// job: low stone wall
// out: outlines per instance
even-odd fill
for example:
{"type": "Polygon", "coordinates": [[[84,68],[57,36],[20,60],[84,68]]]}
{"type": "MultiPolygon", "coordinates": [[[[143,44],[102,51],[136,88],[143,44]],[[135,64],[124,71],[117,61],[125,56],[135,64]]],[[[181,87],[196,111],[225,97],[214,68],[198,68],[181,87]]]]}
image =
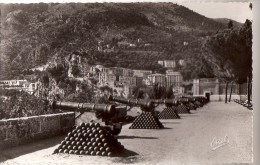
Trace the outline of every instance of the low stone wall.
{"type": "Polygon", "coordinates": [[[73,111],[68,113],[52,114],[46,115],[26,117],[19,118],[15,118],[4,120],[0,120],[0,151],[2,147],[3,148],[15,146],[26,143],[35,141],[36,140],[42,139],[55,136],[61,134],[68,132],[74,125],[74,115],[73,111]]]}

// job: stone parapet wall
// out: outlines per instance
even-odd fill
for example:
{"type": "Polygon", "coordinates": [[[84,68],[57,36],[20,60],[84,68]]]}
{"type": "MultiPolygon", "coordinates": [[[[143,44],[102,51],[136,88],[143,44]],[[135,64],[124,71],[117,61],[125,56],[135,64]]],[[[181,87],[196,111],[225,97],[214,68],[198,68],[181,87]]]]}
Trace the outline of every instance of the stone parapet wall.
{"type": "Polygon", "coordinates": [[[73,111],[68,113],[52,114],[46,115],[26,117],[8,119],[6,120],[0,120],[0,150],[3,148],[15,146],[26,143],[35,141],[36,140],[47,138],[62,134],[68,132],[74,125],[74,115],[73,111]]]}

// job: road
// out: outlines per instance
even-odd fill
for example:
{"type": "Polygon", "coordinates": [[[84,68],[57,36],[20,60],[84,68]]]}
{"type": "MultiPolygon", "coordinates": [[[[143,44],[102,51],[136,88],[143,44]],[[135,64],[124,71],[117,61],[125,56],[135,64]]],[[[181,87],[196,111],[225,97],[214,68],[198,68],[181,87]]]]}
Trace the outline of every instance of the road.
{"type": "Polygon", "coordinates": [[[86,164],[90,165],[107,164],[159,164],[174,164],[178,165],[191,164],[214,164],[237,163],[252,163],[252,130],[253,132],[252,123],[253,112],[248,110],[240,105],[232,102],[227,104],[220,102],[212,102],[195,111],[191,111],[193,114],[180,114],[181,119],[161,120],[165,128],[157,130],[135,129],[128,129],[130,124],[124,126],[118,140],[127,149],[123,155],[114,157],[86,156],[62,154],[52,154],[53,150],[57,147],[59,142],[64,138],[64,136],[52,138],[26,145],[8,149],[4,151],[0,152],[0,161],[3,165],[16,164],[53,164],[60,164],[64,165],[69,164],[86,164]]]}

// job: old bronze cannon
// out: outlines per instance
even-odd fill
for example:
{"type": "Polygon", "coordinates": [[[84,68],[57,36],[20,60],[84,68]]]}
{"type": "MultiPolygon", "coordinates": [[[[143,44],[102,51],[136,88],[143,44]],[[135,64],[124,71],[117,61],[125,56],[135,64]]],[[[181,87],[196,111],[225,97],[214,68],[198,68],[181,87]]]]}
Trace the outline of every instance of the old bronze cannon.
{"type": "Polygon", "coordinates": [[[163,109],[163,111],[158,114],[158,118],[161,119],[180,119],[180,116],[179,115],[176,107],[180,105],[182,103],[175,99],[153,99],[151,100],[154,104],[158,105],[163,104],[167,107],[163,109]]]}
{"type": "Polygon", "coordinates": [[[116,106],[112,104],[102,104],[86,103],[66,102],[54,101],[50,104],[53,109],[60,109],[64,111],[72,111],[80,113],[81,114],[74,118],[78,118],[81,115],[86,112],[94,112],[97,119],[101,119],[107,127],[110,127],[114,135],[115,134],[116,135],[120,133],[122,128],[122,123],[117,120],[118,118],[123,116],[126,115],[126,109],[124,113],[120,111],[123,111],[124,110],[116,108],[116,106]]]}
{"type": "Polygon", "coordinates": [[[178,106],[180,103],[178,100],[174,99],[151,99],[151,101],[155,104],[164,104],[168,107],[174,106],[178,106]]]}
{"type": "Polygon", "coordinates": [[[117,102],[120,103],[125,104],[131,107],[135,106],[139,106],[142,111],[142,113],[138,116],[135,119],[132,124],[129,128],[132,129],[158,129],[165,128],[159,120],[157,114],[155,114],[155,110],[154,112],[155,107],[154,103],[150,100],[146,100],[128,99],[111,96],[109,97],[109,101],[117,102]]]}
{"type": "Polygon", "coordinates": [[[140,106],[142,111],[149,112],[155,111],[154,110],[155,107],[153,102],[149,100],[144,100],[132,99],[128,99],[116,97],[110,95],[109,97],[109,101],[112,101],[124,104],[131,106],[140,106]]]}
{"type": "Polygon", "coordinates": [[[208,99],[206,97],[200,96],[193,96],[193,97],[195,100],[195,104],[200,107],[203,107],[207,102],[208,104],[208,99]]]}
{"type": "Polygon", "coordinates": [[[62,153],[82,155],[88,155],[111,156],[123,152],[125,150],[123,145],[118,141],[117,136],[121,131],[122,127],[122,123],[117,120],[120,116],[127,113],[122,113],[123,109],[119,108],[112,104],[100,104],[86,103],[66,102],[54,101],[50,103],[50,104],[53,109],[60,109],[66,111],[73,111],[82,114],[86,112],[94,112],[97,119],[102,119],[102,122],[94,121],[96,122],[90,122],[86,123],[84,122],[79,125],[74,127],[72,131],[68,133],[66,137],[54,151],[54,153],[62,153]]]}

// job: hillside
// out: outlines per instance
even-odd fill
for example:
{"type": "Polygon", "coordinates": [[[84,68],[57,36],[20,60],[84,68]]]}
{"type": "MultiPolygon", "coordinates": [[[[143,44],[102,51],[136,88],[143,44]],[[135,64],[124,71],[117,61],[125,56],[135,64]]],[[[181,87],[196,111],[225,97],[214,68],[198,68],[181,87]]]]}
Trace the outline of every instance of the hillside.
{"type": "Polygon", "coordinates": [[[216,21],[223,24],[228,25],[229,21],[232,21],[233,26],[236,28],[238,28],[242,26],[242,23],[240,23],[236,21],[225,18],[215,18],[217,19],[213,19],[216,21]]]}
{"type": "Polygon", "coordinates": [[[62,60],[73,52],[78,52],[87,58],[89,64],[102,64],[106,66],[119,66],[138,69],[149,69],[155,71],[162,71],[162,68],[156,63],[159,60],[183,59],[189,63],[189,68],[180,68],[184,71],[186,79],[198,77],[213,77],[212,69],[207,61],[202,55],[202,46],[207,37],[214,35],[218,31],[224,30],[227,27],[226,22],[218,21],[207,18],[192,11],[185,7],[170,3],[124,3],[117,4],[111,3],[75,4],[42,4],[25,5],[17,4],[12,4],[3,5],[1,28],[2,37],[1,48],[1,71],[0,79],[7,79],[20,77],[22,70],[31,68],[49,63],[62,63],[62,60]],[[98,47],[102,48],[101,52],[98,47]]]}

